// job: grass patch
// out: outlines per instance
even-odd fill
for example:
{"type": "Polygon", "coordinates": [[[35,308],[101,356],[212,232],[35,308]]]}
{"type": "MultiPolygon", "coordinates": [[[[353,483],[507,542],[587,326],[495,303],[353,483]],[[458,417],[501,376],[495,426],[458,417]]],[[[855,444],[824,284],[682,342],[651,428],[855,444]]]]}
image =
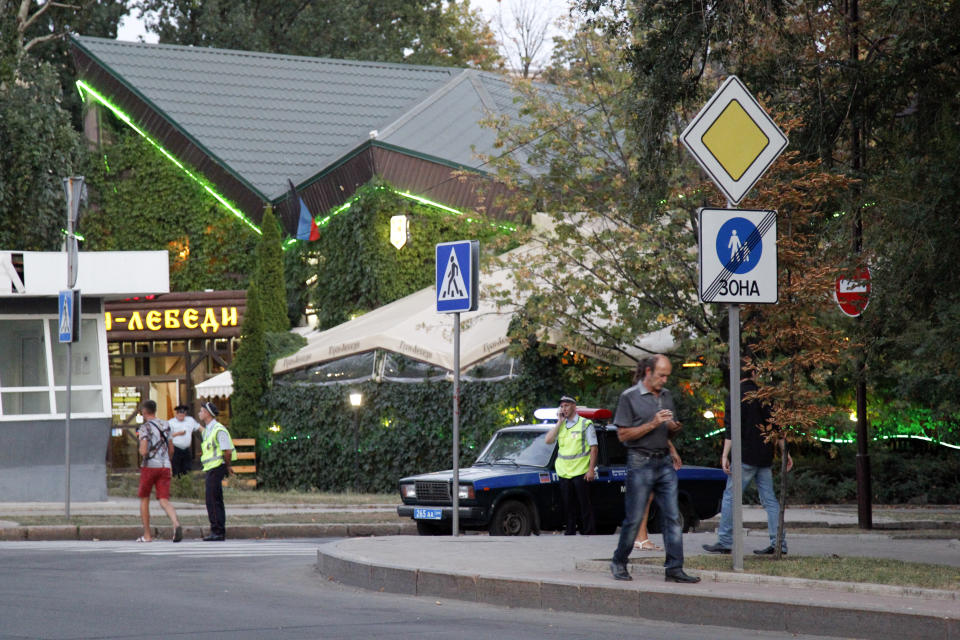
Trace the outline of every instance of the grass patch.
{"type": "MultiPolygon", "coordinates": [[[[789,556],[778,561],[772,558],[744,557],[744,573],[818,580],[864,583],[960,591],[960,568],[876,558],[823,556],[789,556]]],[[[728,556],[697,556],[685,557],[685,568],[718,571],[732,571],[732,559],[728,556]]],[[[662,559],[650,559],[650,563],[662,563],[662,559]]]]}

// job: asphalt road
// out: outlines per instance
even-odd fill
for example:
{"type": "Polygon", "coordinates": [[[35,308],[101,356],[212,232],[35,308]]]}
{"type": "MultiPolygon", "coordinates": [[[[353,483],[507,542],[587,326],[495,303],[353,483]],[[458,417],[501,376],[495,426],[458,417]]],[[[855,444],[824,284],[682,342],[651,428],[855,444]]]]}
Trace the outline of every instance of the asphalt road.
{"type": "Polygon", "coordinates": [[[286,640],[318,638],[427,639],[431,638],[552,640],[582,638],[626,638],[674,640],[796,639],[802,636],[653,622],[631,619],[506,608],[448,600],[436,600],[362,591],[324,580],[313,571],[317,547],[331,540],[237,541],[216,544],[190,540],[176,545],[166,541],[143,544],[128,542],[0,542],[0,639],[185,639],[226,640],[272,638],[286,640]]]}

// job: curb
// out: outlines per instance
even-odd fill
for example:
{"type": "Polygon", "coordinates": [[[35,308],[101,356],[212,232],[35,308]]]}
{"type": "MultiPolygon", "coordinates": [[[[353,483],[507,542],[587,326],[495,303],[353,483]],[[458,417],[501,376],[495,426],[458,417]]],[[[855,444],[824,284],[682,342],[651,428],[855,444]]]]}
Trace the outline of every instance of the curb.
{"type": "MultiPolygon", "coordinates": [[[[231,539],[262,539],[391,536],[396,535],[417,535],[415,523],[400,522],[395,523],[337,524],[276,524],[227,526],[227,537],[231,539]]],[[[142,525],[37,525],[25,527],[21,526],[0,527],[0,541],[65,541],[134,540],[143,533],[142,525]]],[[[208,527],[195,525],[183,527],[184,539],[201,538],[209,533],[208,527]]],[[[171,526],[152,527],[153,536],[160,539],[172,538],[173,530],[171,526]]]]}
{"type": "MultiPolygon", "coordinates": [[[[941,600],[956,601],[960,600],[960,592],[955,591],[865,583],[858,583],[785,577],[757,574],[695,569],[689,571],[701,577],[705,581],[721,583],[737,583],[742,584],[787,586],[839,592],[868,594],[898,597],[911,597],[932,600],[941,600]]],[[[609,570],[609,560],[589,560],[575,563],[577,570],[606,574],[609,570]]],[[[663,567],[641,562],[629,562],[629,569],[632,574],[653,575],[664,576],[663,567]]]]}
{"type": "Polygon", "coordinates": [[[447,598],[501,606],[631,617],[685,624],[708,625],[788,633],[859,638],[892,638],[926,640],[956,640],[960,635],[960,615],[949,617],[899,611],[865,610],[839,604],[788,603],[722,595],[645,590],[616,583],[606,586],[584,585],[574,582],[521,579],[465,573],[448,573],[374,564],[352,559],[325,547],[317,551],[317,571],[324,578],[367,590],[435,598],[447,598]]]}

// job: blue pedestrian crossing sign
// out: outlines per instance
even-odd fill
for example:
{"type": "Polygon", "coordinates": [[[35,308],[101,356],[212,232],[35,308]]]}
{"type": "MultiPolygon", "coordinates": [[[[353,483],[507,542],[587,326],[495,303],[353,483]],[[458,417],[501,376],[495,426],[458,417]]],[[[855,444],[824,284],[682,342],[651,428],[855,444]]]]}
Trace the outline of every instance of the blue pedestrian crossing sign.
{"type": "Polygon", "coordinates": [[[700,248],[700,297],[703,302],[747,303],[776,303],[778,298],[777,278],[776,211],[760,210],[714,209],[702,208],[699,213],[700,248]]]}
{"type": "Polygon", "coordinates": [[[443,313],[473,311],[477,309],[478,301],[479,261],[479,241],[475,240],[460,241],[440,243],[436,245],[436,312],[443,313]]]}
{"type": "Polygon", "coordinates": [[[61,290],[58,296],[58,328],[59,343],[70,343],[79,341],[80,337],[80,324],[79,320],[80,312],[79,306],[80,300],[80,292],[77,290],[61,290]]]}

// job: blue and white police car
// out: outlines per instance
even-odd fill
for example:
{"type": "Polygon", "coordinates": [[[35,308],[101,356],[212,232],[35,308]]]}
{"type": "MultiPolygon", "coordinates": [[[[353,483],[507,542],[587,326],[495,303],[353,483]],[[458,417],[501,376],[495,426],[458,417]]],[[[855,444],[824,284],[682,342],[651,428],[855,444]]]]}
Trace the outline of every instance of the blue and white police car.
{"type": "MultiPolygon", "coordinates": [[[[459,470],[458,504],[460,528],[464,530],[486,530],[492,535],[522,535],[564,529],[564,522],[558,479],[554,465],[558,445],[545,443],[545,436],[556,421],[556,409],[540,409],[535,413],[537,424],[508,427],[497,431],[471,467],[459,470]]],[[[598,534],[613,534],[623,520],[626,471],[626,450],[617,438],[616,427],[606,424],[613,416],[608,409],[578,408],[578,414],[594,422],[598,440],[597,480],[589,484],[598,534]]],[[[452,469],[402,478],[399,482],[402,504],[398,508],[399,516],[413,518],[421,535],[451,534],[452,525],[452,469]]],[[[726,476],[721,469],[685,466],[679,470],[679,501],[685,532],[719,512],[726,476]]],[[[654,507],[650,517],[650,531],[659,532],[659,518],[654,507]]]]}

